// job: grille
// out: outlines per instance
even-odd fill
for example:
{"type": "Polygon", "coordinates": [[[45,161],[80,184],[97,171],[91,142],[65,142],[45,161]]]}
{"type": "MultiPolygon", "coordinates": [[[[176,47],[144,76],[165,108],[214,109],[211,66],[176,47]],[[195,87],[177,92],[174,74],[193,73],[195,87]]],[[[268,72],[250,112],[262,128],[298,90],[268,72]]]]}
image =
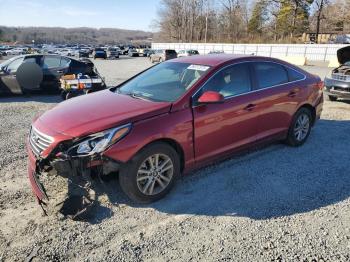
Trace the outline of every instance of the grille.
{"type": "Polygon", "coordinates": [[[345,75],[343,74],[339,74],[333,73],[332,76],[333,79],[343,81],[350,81],[350,76],[345,75]]]}
{"type": "Polygon", "coordinates": [[[34,128],[32,126],[30,133],[29,139],[32,151],[36,156],[40,156],[43,151],[48,148],[53,141],[53,138],[44,134],[41,133],[34,128]]]}

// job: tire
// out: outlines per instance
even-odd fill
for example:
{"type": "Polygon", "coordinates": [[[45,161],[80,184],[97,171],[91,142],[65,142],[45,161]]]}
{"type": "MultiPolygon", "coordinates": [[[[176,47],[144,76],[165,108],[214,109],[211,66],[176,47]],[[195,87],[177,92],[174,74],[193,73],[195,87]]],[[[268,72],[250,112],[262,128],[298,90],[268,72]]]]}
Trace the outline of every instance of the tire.
{"type": "Polygon", "coordinates": [[[66,97],[65,101],[66,100],[71,99],[72,98],[76,96],[76,95],[71,92],[67,92],[66,97]]]}
{"type": "Polygon", "coordinates": [[[337,101],[337,97],[335,96],[328,95],[329,102],[330,101],[337,101]]]}
{"type": "Polygon", "coordinates": [[[60,94],[62,99],[65,100],[67,99],[67,92],[63,90],[62,90],[61,94],[60,94]]]}
{"type": "Polygon", "coordinates": [[[173,148],[167,144],[163,143],[154,143],[144,148],[130,161],[121,167],[119,178],[120,185],[123,191],[129,198],[138,203],[150,203],[158,200],[162,198],[170,191],[180,174],[180,163],[179,156],[173,148]],[[166,166],[162,168],[169,170],[157,173],[155,170],[154,174],[146,174],[143,172],[150,172],[151,168],[150,157],[155,167],[156,163],[155,156],[158,155],[158,166],[161,168],[162,163],[166,166]],[[161,180],[161,184],[157,181],[161,180]],[[170,169],[168,167],[172,165],[170,169]],[[162,183],[164,187],[161,186],[162,183]]]}
{"type": "Polygon", "coordinates": [[[303,145],[306,141],[310,134],[313,120],[312,115],[309,109],[305,108],[302,108],[298,110],[294,116],[288,131],[288,135],[286,141],[287,144],[291,146],[297,147],[303,145]],[[306,121],[304,126],[304,120],[306,121]]]}

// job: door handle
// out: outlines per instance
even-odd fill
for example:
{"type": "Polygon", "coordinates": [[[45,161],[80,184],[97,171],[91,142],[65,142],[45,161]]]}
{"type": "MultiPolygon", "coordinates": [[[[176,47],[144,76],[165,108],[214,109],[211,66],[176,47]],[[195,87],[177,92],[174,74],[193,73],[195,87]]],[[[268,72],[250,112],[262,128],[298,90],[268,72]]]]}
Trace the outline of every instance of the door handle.
{"type": "Polygon", "coordinates": [[[297,95],[298,91],[297,90],[293,90],[288,93],[288,97],[295,97],[297,95]]]}
{"type": "Polygon", "coordinates": [[[243,109],[247,111],[251,111],[257,106],[255,104],[250,104],[248,105],[243,109]]]}
{"type": "Polygon", "coordinates": [[[63,70],[57,70],[57,73],[63,73],[63,70]]]}

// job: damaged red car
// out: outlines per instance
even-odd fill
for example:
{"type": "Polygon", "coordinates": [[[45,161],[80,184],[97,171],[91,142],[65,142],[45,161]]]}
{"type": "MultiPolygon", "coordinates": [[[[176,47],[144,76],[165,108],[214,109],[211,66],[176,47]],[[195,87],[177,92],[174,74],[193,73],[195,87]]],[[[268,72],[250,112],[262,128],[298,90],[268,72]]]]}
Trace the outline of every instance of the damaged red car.
{"type": "Polygon", "coordinates": [[[300,146],[306,141],[314,124],[321,114],[323,102],[322,88],[323,84],[320,78],[290,64],[276,59],[256,56],[208,55],[189,57],[171,60],[154,66],[130,79],[118,86],[86,96],[77,97],[59,104],[39,117],[33,122],[28,140],[29,163],[28,167],[29,177],[34,192],[39,201],[45,201],[46,192],[40,181],[43,173],[55,169],[57,173],[64,172],[74,176],[81,176],[99,166],[104,175],[118,172],[121,189],[134,201],[144,203],[155,201],[167,194],[179,176],[192,170],[229,156],[236,152],[264,141],[281,140],[292,146],[300,146]]]}

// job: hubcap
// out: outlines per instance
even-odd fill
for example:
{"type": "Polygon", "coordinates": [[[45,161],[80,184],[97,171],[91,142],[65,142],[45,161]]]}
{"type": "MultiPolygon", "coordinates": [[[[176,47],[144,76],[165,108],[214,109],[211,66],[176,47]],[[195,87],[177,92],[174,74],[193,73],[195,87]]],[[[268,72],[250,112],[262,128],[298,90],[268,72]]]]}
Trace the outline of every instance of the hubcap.
{"type": "Polygon", "coordinates": [[[306,137],[308,133],[310,126],[310,120],[307,114],[301,114],[298,118],[295,124],[294,131],[295,138],[299,141],[303,141],[306,137]]]}
{"type": "Polygon", "coordinates": [[[167,155],[161,154],[155,154],[148,157],[141,165],[138,170],[137,175],[137,185],[139,189],[143,194],[148,195],[155,195],[161,193],[165,189],[166,189],[170,182],[172,178],[174,172],[174,168],[172,160],[167,155]]]}

